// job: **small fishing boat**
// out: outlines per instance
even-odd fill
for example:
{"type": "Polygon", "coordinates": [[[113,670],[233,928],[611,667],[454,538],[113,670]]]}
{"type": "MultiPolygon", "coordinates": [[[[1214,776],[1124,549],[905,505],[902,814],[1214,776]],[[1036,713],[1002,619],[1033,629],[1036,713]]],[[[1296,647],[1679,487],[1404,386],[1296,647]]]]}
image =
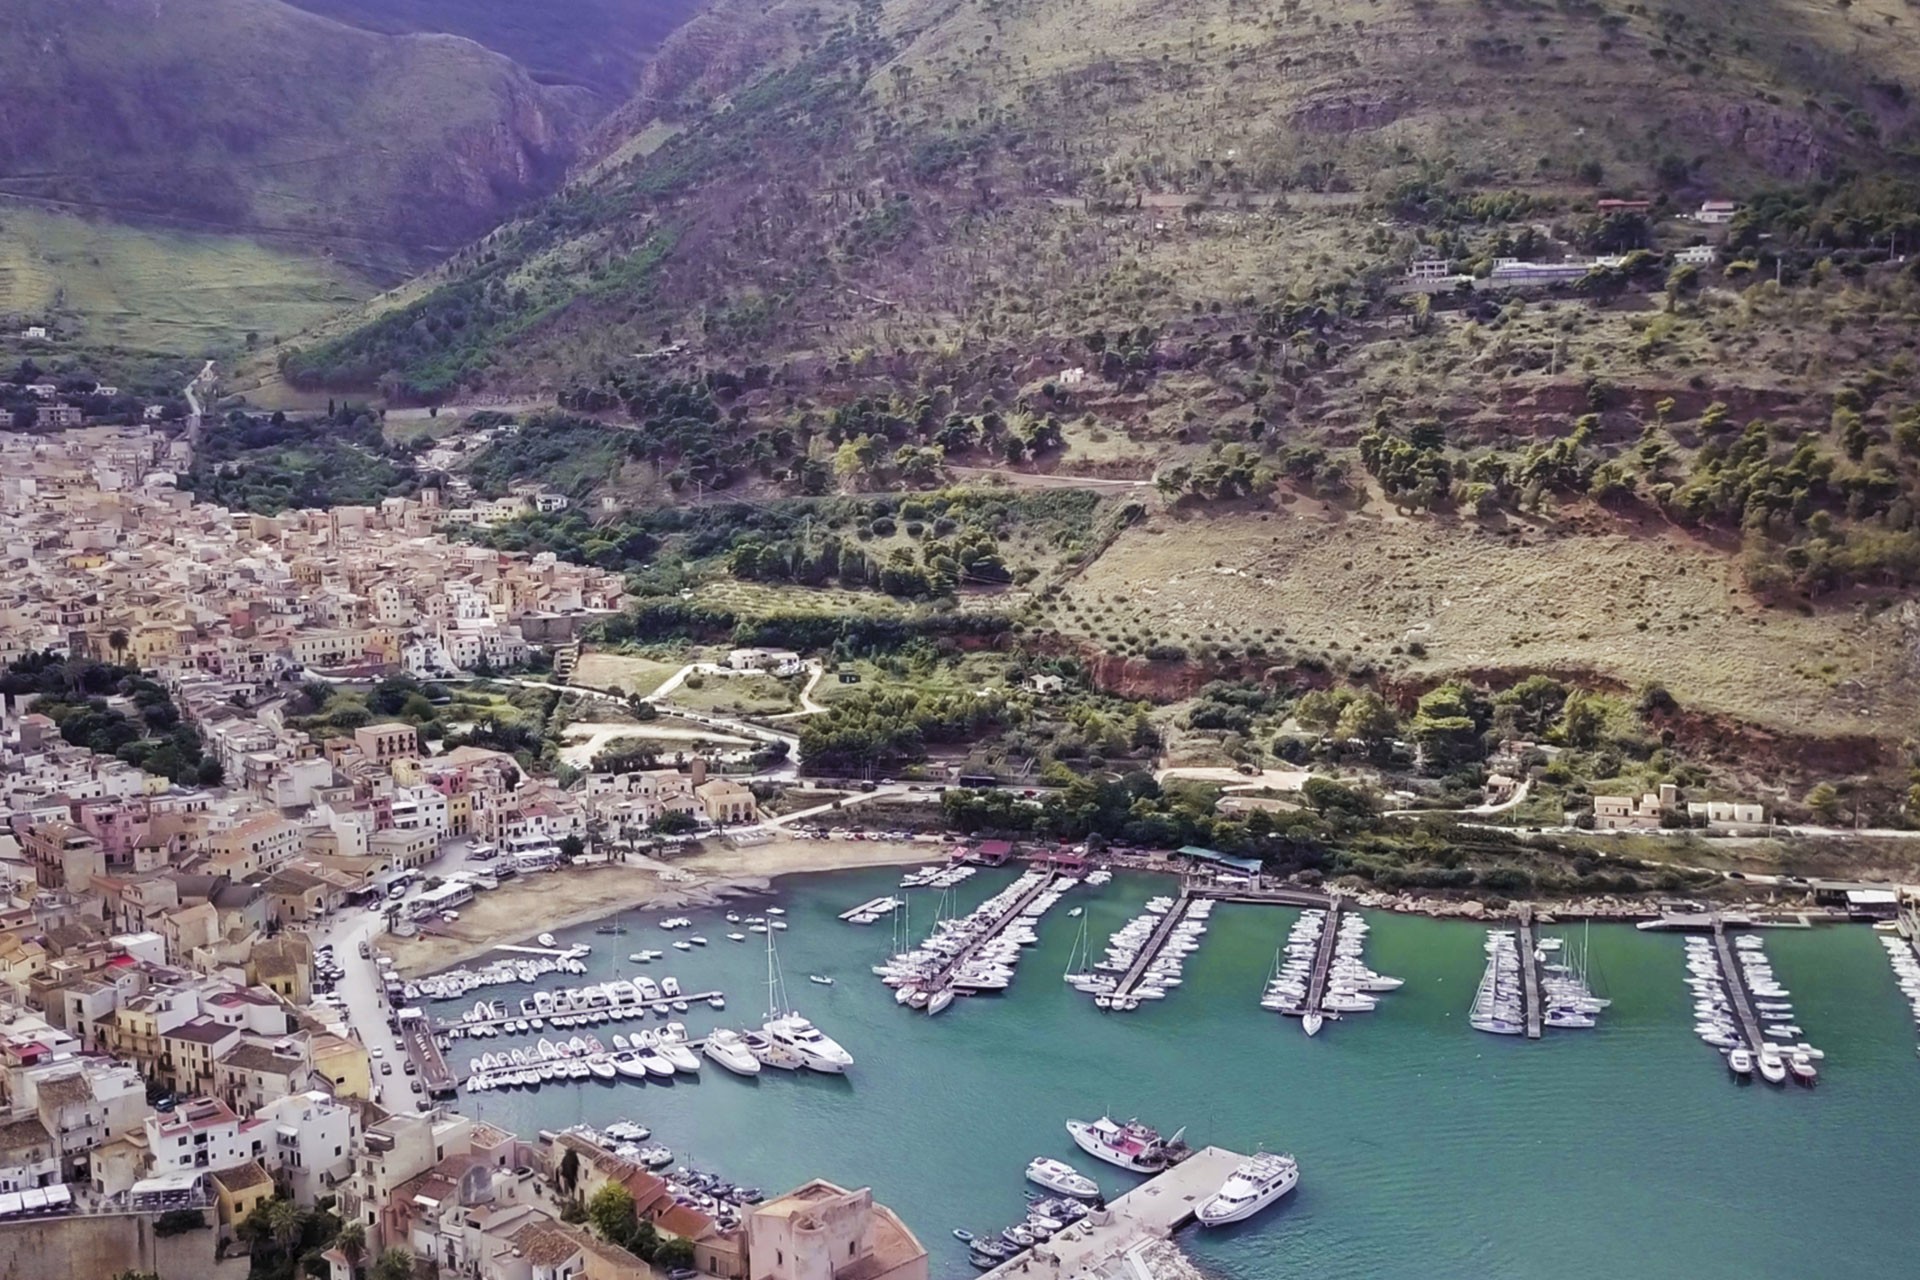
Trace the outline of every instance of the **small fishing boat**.
{"type": "Polygon", "coordinates": [[[834,981],[833,977],[816,974],[811,974],[808,979],[814,983],[821,985],[834,985],[834,981]]]}

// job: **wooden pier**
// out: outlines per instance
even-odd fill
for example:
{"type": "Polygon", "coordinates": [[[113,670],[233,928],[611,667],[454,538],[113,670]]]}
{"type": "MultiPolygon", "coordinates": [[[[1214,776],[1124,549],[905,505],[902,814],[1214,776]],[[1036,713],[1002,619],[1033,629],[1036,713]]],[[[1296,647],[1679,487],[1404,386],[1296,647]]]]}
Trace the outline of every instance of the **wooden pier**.
{"type": "Polygon", "coordinates": [[[1283,1010],[1290,1016],[1304,1016],[1309,1013],[1324,1013],[1322,1006],[1338,939],[1338,930],[1342,901],[1335,896],[1328,899],[1325,916],[1304,1002],[1291,1010],[1283,1010]]]}
{"type": "Polygon", "coordinates": [[[838,919],[848,923],[871,924],[873,919],[899,911],[901,900],[893,896],[884,896],[873,899],[839,914],[838,919]],[[869,920],[858,920],[862,916],[869,916],[869,920]]]}
{"type": "MultiPolygon", "coordinates": [[[[563,1011],[556,1016],[576,1018],[598,1015],[613,1015],[608,1020],[652,1012],[671,1012],[674,1002],[705,1003],[717,996],[724,999],[724,993],[717,991],[688,993],[646,1001],[624,1003],[617,1006],[598,1006],[585,1010],[563,1011]]],[[[457,1029],[468,1035],[476,1028],[485,1026],[500,1031],[508,1024],[537,1017],[550,1028],[557,1031],[581,1029],[551,1026],[554,1014],[530,1014],[511,1012],[504,1017],[481,1019],[456,1018],[432,1024],[434,1034],[446,1034],[457,1029]]]]}
{"type": "Polygon", "coordinates": [[[1057,873],[1048,870],[1036,883],[1023,893],[982,933],[958,952],[930,978],[917,985],[931,995],[948,987],[954,974],[986,944],[995,939],[1037,899],[1051,887],[1057,878],[1057,873]]]}
{"type": "Polygon", "coordinates": [[[1520,907],[1516,940],[1519,954],[1521,1006],[1526,1038],[1536,1040],[1543,1036],[1543,1013],[1540,992],[1538,948],[1535,922],[1532,907],[1524,904],[1520,907]]]}
{"type": "Polygon", "coordinates": [[[984,1273],[988,1280],[1016,1280],[1020,1277],[1131,1277],[1139,1273],[1127,1265],[1129,1255],[1141,1246],[1170,1238],[1176,1230],[1192,1221],[1200,1204],[1213,1195],[1246,1157],[1222,1147],[1206,1147],[1093,1212],[1062,1232],[984,1273]]]}
{"type": "Polygon", "coordinates": [[[1153,962],[1164,948],[1175,927],[1185,916],[1186,910],[1196,895],[1195,890],[1184,882],[1169,909],[1162,917],[1109,997],[1116,1000],[1130,995],[1153,962]]]}
{"type": "Polygon", "coordinates": [[[1746,984],[1744,968],[1737,961],[1724,921],[1716,917],[1713,923],[1713,940],[1722,971],[1723,981],[1729,996],[1737,1022],[1749,1048],[1757,1054],[1768,1042],[1762,1033],[1759,1019],[1753,1006],[1752,995],[1746,984]]]}

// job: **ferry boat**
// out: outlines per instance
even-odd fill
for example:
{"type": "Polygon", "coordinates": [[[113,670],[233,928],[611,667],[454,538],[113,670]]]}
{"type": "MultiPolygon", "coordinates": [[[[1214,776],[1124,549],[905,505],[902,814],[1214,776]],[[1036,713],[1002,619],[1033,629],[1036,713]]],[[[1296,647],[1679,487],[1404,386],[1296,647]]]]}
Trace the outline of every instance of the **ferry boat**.
{"type": "Polygon", "coordinates": [[[1184,1159],[1190,1152],[1182,1140],[1184,1129],[1176,1132],[1172,1138],[1163,1140],[1157,1131],[1136,1121],[1120,1124],[1105,1116],[1093,1122],[1069,1120],[1065,1128],[1078,1146],[1097,1158],[1133,1172],[1151,1173],[1160,1171],[1184,1159]]]}
{"type": "Polygon", "coordinates": [[[1298,1164],[1291,1155],[1258,1153],[1237,1167],[1213,1196],[1201,1203],[1196,1211],[1196,1219],[1204,1226],[1218,1226],[1244,1220],[1286,1195],[1297,1186],[1299,1178],[1298,1164]]]}
{"type": "Polygon", "coordinates": [[[1048,1190],[1075,1197],[1092,1199],[1100,1196],[1100,1189],[1096,1183],[1063,1161],[1044,1157],[1036,1157],[1025,1170],[1027,1179],[1048,1190]]]}

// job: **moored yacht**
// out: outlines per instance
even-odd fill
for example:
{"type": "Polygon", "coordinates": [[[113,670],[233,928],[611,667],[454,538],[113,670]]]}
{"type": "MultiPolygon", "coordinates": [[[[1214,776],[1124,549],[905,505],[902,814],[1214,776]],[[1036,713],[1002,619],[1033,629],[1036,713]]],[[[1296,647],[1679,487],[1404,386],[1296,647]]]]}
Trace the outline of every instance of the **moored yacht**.
{"type": "Polygon", "coordinates": [[[752,1076],[760,1072],[762,1065],[761,1060],[752,1053],[738,1032],[725,1029],[718,1029],[710,1033],[705,1039],[702,1050],[706,1056],[727,1070],[741,1075],[752,1076]]]}
{"type": "Polygon", "coordinates": [[[1237,1167],[1214,1195],[1200,1204],[1194,1216],[1205,1226],[1216,1226],[1244,1220],[1289,1193],[1299,1182],[1298,1164],[1290,1154],[1258,1153],[1237,1167]]]}
{"type": "Polygon", "coordinates": [[[1032,1160],[1026,1170],[1027,1179],[1047,1189],[1061,1194],[1088,1199],[1100,1196],[1100,1189],[1094,1181],[1061,1160],[1039,1157],[1032,1160]]]}
{"type": "Polygon", "coordinates": [[[853,1065],[853,1058],[843,1047],[820,1031],[808,1020],[795,1011],[769,1019],[762,1029],[773,1042],[798,1055],[806,1067],[818,1071],[837,1074],[843,1073],[853,1065]]]}

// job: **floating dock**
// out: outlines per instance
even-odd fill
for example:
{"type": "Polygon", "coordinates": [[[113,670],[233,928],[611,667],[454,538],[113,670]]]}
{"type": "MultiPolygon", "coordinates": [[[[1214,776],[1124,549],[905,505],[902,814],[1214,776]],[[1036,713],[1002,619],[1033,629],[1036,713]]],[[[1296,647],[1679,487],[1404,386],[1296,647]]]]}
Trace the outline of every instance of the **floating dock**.
{"type": "Polygon", "coordinates": [[[516,944],[500,944],[491,949],[495,951],[512,954],[535,956],[556,960],[586,960],[592,953],[589,948],[576,946],[563,948],[553,948],[516,944]]]}
{"type": "Polygon", "coordinates": [[[1221,1147],[1206,1147],[1116,1199],[1049,1239],[984,1273],[991,1280],[1013,1280],[1017,1277],[1113,1277],[1117,1280],[1135,1280],[1135,1271],[1127,1265],[1127,1254],[1144,1244],[1168,1239],[1176,1230],[1192,1221],[1199,1205],[1211,1196],[1247,1157],[1221,1147]]]}
{"type": "Polygon", "coordinates": [[[1517,931],[1517,942],[1521,981],[1520,990],[1522,1012],[1526,1038],[1536,1040],[1541,1039],[1543,1032],[1543,1013],[1541,1001],[1538,944],[1534,916],[1531,906],[1523,904],[1520,908],[1517,931]]]}
{"type": "Polygon", "coordinates": [[[1745,969],[1737,960],[1723,920],[1716,918],[1713,924],[1713,940],[1722,972],[1723,983],[1729,995],[1736,1021],[1749,1048],[1756,1054],[1769,1042],[1763,1035],[1751,993],[1747,986],[1745,969]]]}
{"type": "Polygon", "coordinates": [[[1187,908],[1197,895],[1193,888],[1184,883],[1171,906],[1161,917],[1159,922],[1111,994],[1110,999],[1121,999],[1131,994],[1152,963],[1160,954],[1177,925],[1185,918],[1187,908]]]}

